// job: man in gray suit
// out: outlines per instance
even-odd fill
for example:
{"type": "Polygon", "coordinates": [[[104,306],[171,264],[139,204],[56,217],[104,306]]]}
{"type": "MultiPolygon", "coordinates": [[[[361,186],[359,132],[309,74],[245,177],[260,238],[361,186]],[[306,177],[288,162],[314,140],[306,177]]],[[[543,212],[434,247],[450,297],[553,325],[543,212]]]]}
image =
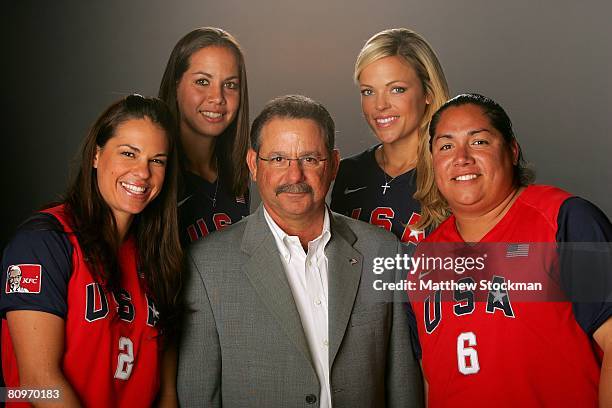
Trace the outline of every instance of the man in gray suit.
{"type": "MultiPolygon", "coordinates": [[[[326,108],[304,96],[286,96],[270,101],[253,123],[247,162],[253,179],[257,184],[263,203],[255,213],[241,221],[194,244],[187,255],[186,303],[191,310],[186,316],[179,354],[178,389],[181,406],[271,407],[421,407],[423,396],[421,374],[413,352],[407,315],[393,293],[374,293],[372,265],[376,257],[395,257],[401,247],[394,235],[382,229],[330,212],[325,205],[325,197],[338,169],[339,153],[334,148],[334,123],[326,108]]],[[[393,271],[375,277],[390,282],[398,279],[399,271],[393,271]]]]}

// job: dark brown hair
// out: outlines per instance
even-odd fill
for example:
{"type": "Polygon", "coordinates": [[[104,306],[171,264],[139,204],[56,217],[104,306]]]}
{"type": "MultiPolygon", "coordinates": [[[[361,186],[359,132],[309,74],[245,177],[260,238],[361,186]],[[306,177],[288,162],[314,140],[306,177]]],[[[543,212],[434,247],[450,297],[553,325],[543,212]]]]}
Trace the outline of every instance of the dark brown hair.
{"type": "Polygon", "coordinates": [[[148,294],[153,298],[160,313],[160,328],[163,334],[172,336],[176,334],[181,309],[178,295],[181,283],[182,252],[178,234],[176,192],[177,162],[175,145],[177,136],[176,123],[164,102],[155,98],[145,98],[139,95],[131,95],[114,103],[97,119],[83,143],[77,175],[67,191],[65,201],[76,235],[94,279],[105,286],[110,292],[119,288],[122,272],[118,260],[119,241],[116,223],[111,210],[101,195],[97,181],[97,170],[93,166],[94,158],[98,147],[103,147],[115,134],[119,126],[129,120],[147,118],[164,130],[168,141],[168,156],[163,187],[158,196],[140,213],[135,216],[130,228],[137,249],[139,272],[144,275],[148,294]]]}
{"type": "Polygon", "coordinates": [[[251,148],[259,153],[261,131],[266,123],[276,118],[301,119],[309,119],[314,121],[321,129],[325,137],[325,142],[327,149],[331,152],[335,146],[335,124],[330,114],[324,106],[310,98],[300,95],[285,95],[273,99],[268,102],[260,113],[255,119],[252,126],[250,136],[251,148]]]}
{"type": "Polygon", "coordinates": [[[429,150],[431,151],[436,129],[443,112],[452,107],[456,107],[466,105],[472,105],[480,107],[492,126],[501,134],[507,147],[510,148],[514,140],[517,143],[518,151],[518,158],[517,163],[513,165],[514,182],[515,186],[527,186],[533,183],[535,178],[535,172],[527,163],[524,159],[521,147],[515,136],[511,120],[503,108],[495,101],[485,96],[475,93],[465,93],[454,97],[446,102],[436,111],[432,117],[429,129],[430,134],[429,145],[429,150]]]}
{"type": "MultiPolygon", "coordinates": [[[[239,72],[240,102],[236,118],[216,141],[214,154],[217,159],[220,180],[236,197],[244,194],[248,186],[248,169],[246,165],[246,153],[248,149],[249,121],[248,89],[246,71],[243,53],[237,40],[230,34],[222,29],[211,27],[203,27],[192,31],[179,40],[175,46],[169,58],[159,89],[159,98],[167,103],[178,124],[180,120],[180,113],[177,101],[177,87],[183,75],[189,67],[191,55],[203,48],[214,46],[224,47],[232,51],[238,62],[239,72]]],[[[179,146],[179,156],[182,164],[186,161],[179,146]]]]}

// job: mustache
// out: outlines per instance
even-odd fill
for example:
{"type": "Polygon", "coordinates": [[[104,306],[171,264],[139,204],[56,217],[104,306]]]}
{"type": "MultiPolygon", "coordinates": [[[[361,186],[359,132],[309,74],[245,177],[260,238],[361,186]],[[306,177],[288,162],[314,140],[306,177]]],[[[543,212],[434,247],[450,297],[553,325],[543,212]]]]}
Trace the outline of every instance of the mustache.
{"type": "Polygon", "coordinates": [[[276,188],[275,192],[277,196],[282,193],[313,193],[313,190],[311,186],[305,182],[301,182],[294,184],[285,184],[281,185],[276,188]]]}

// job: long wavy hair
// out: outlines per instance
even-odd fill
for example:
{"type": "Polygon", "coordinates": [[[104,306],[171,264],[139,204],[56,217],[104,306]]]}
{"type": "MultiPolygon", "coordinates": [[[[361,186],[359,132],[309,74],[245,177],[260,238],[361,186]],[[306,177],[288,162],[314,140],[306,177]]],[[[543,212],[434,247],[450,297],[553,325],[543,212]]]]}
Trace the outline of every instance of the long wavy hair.
{"type": "Polygon", "coordinates": [[[448,85],[441,65],[434,51],[425,39],[417,33],[407,28],[394,28],[381,31],[370,38],[361,49],[356,61],[354,73],[354,79],[357,83],[361,73],[366,66],[380,59],[391,56],[398,56],[404,59],[415,71],[421,82],[423,90],[430,98],[430,103],[427,105],[419,126],[417,158],[417,191],[413,197],[421,203],[421,217],[415,228],[421,229],[438,225],[449,215],[446,203],[435,186],[431,153],[429,149],[429,138],[428,127],[432,116],[449,97],[448,85]]]}
{"type": "Polygon", "coordinates": [[[133,218],[129,233],[134,236],[138,257],[138,271],[145,276],[147,294],[151,296],[160,312],[160,331],[171,338],[178,332],[177,324],[182,310],[179,294],[181,283],[182,255],[178,232],[176,193],[177,184],[176,123],[165,103],[157,98],[145,98],[139,95],[131,95],[112,104],[94,123],[82,145],[78,171],[66,194],[65,202],[71,223],[93,277],[109,291],[116,290],[120,285],[122,271],[118,260],[119,240],[116,222],[111,210],[101,195],[97,180],[97,170],[93,166],[96,149],[103,146],[113,137],[121,124],[132,119],[148,118],[165,132],[169,146],[163,186],[158,196],[133,218]]]}
{"type": "MultiPolygon", "coordinates": [[[[214,154],[218,164],[220,181],[236,196],[240,196],[245,193],[248,186],[248,169],[246,165],[246,155],[249,144],[249,111],[247,77],[243,53],[237,40],[229,33],[219,28],[209,27],[204,27],[193,30],[178,41],[170,56],[163,75],[159,90],[159,98],[166,102],[178,124],[180,120],[180,113],[177,100],[177,87],[183,75],[189,67],[191,56],[201,49],[212,46],[225,47],[233,53],[238,61],[239,73],[240,101],[236,118],[216,140],[214,154]]],[[[181,146],[179,146],[179,155],[181,163],[187,163],[181,146]]]]}

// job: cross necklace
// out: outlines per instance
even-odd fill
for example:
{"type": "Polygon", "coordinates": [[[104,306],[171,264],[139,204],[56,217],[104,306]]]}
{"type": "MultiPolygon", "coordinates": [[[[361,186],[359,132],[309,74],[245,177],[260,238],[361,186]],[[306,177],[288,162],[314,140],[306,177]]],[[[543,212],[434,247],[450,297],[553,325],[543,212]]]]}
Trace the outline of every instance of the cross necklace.
{"type": "Polygon", "coordinates": [[[218,165],[218,160],[216,156],[215,157],[215,166],[217,170],[217,178],[215,184],[215,190],[214,195],[211,199],[211,197],[207,195],[208,197],[212,202],[212,208],[215,209],[216,205],[218,189],[219,185],[220,173],[220,169],[218,165]]]}
{"type": "MultiPolygon", "coordinates": [[[[390,178],[389,179],[386,170],[386,163],[384,151],[383,147],[381,147],[381,152],[382,164],[383,174],[385,182],[384,184],[380,186],[383,190],[383,195],[387,194],[386,193],[387,189],[391,188],[390,183],[392,182],[398,177],[405,173],[401,173],[394,177],[390,178]]],[[[407,169],[413,168],[415,165],[415,160],[408,165],[407,169]]],[[[404,169],[406,168],[405,166],[404,169]]]]}
{"type": "Polygon", "coordinates": [[[385,157],[383,148],[381,146],[381,153],[383,168],[383,174],[385,182],[384,185],[380,185],[383,190],[383,195],[385,195],[387,190],[391,187],[390,184],[397,176],[389,179],[387,178],[387,174],[385,168],[385,157]]]}

